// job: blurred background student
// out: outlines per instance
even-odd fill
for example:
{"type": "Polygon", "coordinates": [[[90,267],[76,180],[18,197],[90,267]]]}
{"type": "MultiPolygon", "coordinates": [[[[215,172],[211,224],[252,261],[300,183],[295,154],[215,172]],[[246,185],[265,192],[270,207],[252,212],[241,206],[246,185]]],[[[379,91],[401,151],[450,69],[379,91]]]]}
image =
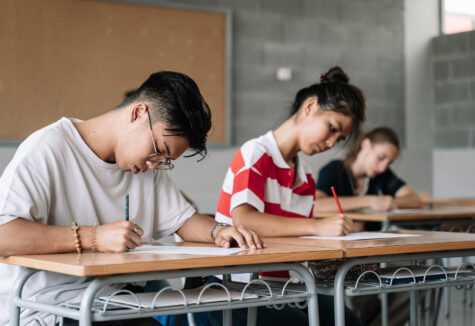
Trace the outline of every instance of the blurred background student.
{"type": "MultiPolygon", "coordinates": [[[[331,192],[330,186],[334,186],[344,211],[366,208],[377,210],[389,210],[395,208],[420,208],[424,205],[415,190],[398,177],[389,167],[398,157],[400,152],[400,146],[398,137],[392,129],[385,127],[379,127],[361,135],[348,152],[344,160],[336,160],[332,161],[322,168],[318,175],[316,189],[316,200],[314,212],[317,217],[319,212],[334,212],[338,210],[331,192]]],[[[381,312],[380,301],[377,295],[350,297],[351,308],[365,324],[371,326],[381,325],[381,312]]],[[[410,318],[409,304],[409,293],[402,292],[388,294],[388,326],[404,325],[410,318]]],[[[354,221],[354,231],[377,230],[381,229],[381,224],[377,222],[362,222],[354,221]]]]}
{"type": "MultiPolygon", "coordinates": [[[[392,129],[385,127],[379,127],[361,135],[348,152],[344,160],[334,160],[323,167],[318,174],[316,189],[316,203],[314,207],[314,214],[339,211],[331,194],[331,186],[334,186],[339,198],[343,211],[348,211],[366,208],[377,210],[388,210],[396,208],[423,208],[423,203],[414,189],[399,177],[391,170],[390,166],[398,157],[400,153],[400,145],[398,137],[392,129]]],[[[355,230],[379,230],[381,226],[377,223],[367,223],[355,222],[355,230]]]]}

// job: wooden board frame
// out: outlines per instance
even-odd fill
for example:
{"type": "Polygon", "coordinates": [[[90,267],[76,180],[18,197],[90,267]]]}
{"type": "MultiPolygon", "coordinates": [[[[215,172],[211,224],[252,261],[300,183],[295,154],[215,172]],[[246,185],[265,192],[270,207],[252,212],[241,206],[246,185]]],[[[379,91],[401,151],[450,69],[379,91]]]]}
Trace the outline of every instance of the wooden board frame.
{"type": "MultiPolygon", "coordinates": [[[[59,68],[66,62],[65,57],[51,58],[47,49],[38,57],[35,53],[35,41],[34,36],[17,31],[27,25],[10,21],[16,17],[12,13],[17,5],[15,0],[11,0],[3,9],[9,20],[3,23],[6,27],[3,34],[0,30],[0,42],[8,42],[12,46],[5,50],[3,58],[0,62],[0,97],[2,104],[2,118],[0,122],[0,145],[5,146],[11,145],[16,146],[32,132],[65,116],[86,119],[108,111],[120,103],[124,92],[138,86],[153,72],[160,70],[174,70],[186,73],[196,80],[212,110],[213,116],[213,128],[210,134],[209,143],[210,147],[226,147],[232,144],[232,113],[231,102],[232,78],[231,74],[232,50],[232,10],[188,5],[177,5],[164,2],[148,0],[52,0],[43,1],[21,0],[28,17],[22,21],[30,21],[34,29],[51,31],[52,29],[36,23],[42,18],[60,17],[54,24],[60,25],[63,20],[67,22],[67,17],[62,17],[60,9],[57,13],[51,13],[52,4],[72,3],[71,12],[84,5],[115,8],[127,6],[127,15],[141,10],[144,14],[160,10],[191,16],[196,15],[196,20],[200,22],[212,21],[216,16],[225,22],[213,31],[222,36],[219,51],[211,48],[197,39],[180,39],[180,35],[164,34],[171,35],[166,41],[176,44],[180,41],[190,48],[195,47],[195,52],[189,55],[190,62],[195,59],[196,67],[203,67],[205,63],[198,62],[200,54],[206,53],[211,63],[222,60],[221,74],[205,71],[206,75],[189,72],[178,63],[173,67],[159,67],[155,69],[142,68],[142,73],[131,77],[130,68],[122,73],[108,74],[91,67],[88,75],[79,78],[84,72],[84,67],[75,63],[76,73],[55,71],[47,66],[36,70],[35,60],[43,62],[48,61],[59,68]],[[19,38],[8,40],[10,32],[22,35],[23,41],[19,38]],[[112,82],[119,85],[107,91],[102,91],[112,82]],[[50,4],[49,11],[37,8],[45,3],[50,4]],[[205,85],[208,80],[218,81],[210,88],[205,85]],[[69,94],[64,90],[57,90],[58,86],[64,85],[69,94]],[[215,100],[217,92],[222,95],[222,100],[215,100]],[[21,53],[28,53],[27,57],[21,60],[21,53]],[[92,78],[91,71],[97,73],[97,78],[92,78]],[[210,56],[219,52],[219,59],[210,56]],[[68,98],[75,91],[77,97],[68,98]],[[8,73],[9,66],[14,73],[8,73]],[[125,75],[130,83],[125,82],[125,75]],[[15,60],[19,64],[14,67],[15,60]],[[18,45],[22,41],[25,45],[18,45]],[[223,89],[217,91],[218,86],[223,89]],[[16,87],[16,91],[11,90],[16,87]]],[[[121,18],[119,13],[117,17],[109,16],[103,26],[112,25],[121,18]]],[[[135,50],[131,44],[124,39],[124,51],[129,55],[135,50]]],[[[46,46],[60,43],[51,38],[46,37],[40,44],[46,46]]],[[[94,34],[94,28],[78,21],[79,29],[89,29],[94,34]]],[[[185,29],[181,21],[176,23],[174,32],[185,29]]],[[[105,34],[113,34],[117,26],[103,30],[105,34]]],[[[132,19],[126,23],[132,25],[141,23],[132,19]]],[[[78,33],[77,38],[79,44],[84,34],[78,33]]],[[[64,32],[63,42],[71,41],[64,32]]],[[[148,29],[143,28],[138,30],[146,34],[148,29]]],[[[87,50],[81,55],[87,60],[87,50]]],[[[109,57],[104,64],[115,59],[109,57]]],[[[138,66],[142,62],[132,61],[138,66]]],[[[94,20],[93,13],[89,19],[94,20]]]]}

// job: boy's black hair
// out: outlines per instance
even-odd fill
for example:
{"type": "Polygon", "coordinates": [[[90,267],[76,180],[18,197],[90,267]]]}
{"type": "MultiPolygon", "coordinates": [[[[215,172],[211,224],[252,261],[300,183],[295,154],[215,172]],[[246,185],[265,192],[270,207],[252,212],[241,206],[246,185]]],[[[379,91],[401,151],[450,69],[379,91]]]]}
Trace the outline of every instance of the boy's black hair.
{"type": "Polygon", "coordinates": [[[184,74],[170,71],[161,71],[153,74],[136,90],[127,92],[127,99],[118,107],[122,107],[137,101],[142,101],[149,105],[152,119],[152,123],[158,120],[164,122],[167,126],[166,130],[170,132],[172,135],[184,137],[189,141],[190,147],[194,152],[186,157],[193,156],[199,154],[204,158],[207,153],[206,145],[207,135],[211,127],[211,112],[208,105],[202,96],[197,85],[191,78],[184,74]]]}

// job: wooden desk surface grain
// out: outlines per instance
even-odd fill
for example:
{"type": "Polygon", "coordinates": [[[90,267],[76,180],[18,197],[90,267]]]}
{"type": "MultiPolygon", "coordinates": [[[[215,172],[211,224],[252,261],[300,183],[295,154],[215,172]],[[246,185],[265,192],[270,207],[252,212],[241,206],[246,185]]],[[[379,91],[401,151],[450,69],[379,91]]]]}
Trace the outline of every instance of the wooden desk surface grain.
{"type": "Polygon", "coordinates": [[[417,234],[420,236],[397,238],[346,241],[338,240],[314,239],[297,238],[299,237],[265,238],[268,244],[272,243],[286,245],[292,244],[293,245],[324,247],[335,249],[340,249],[344,252],[344,257],[358,257],[380,255],[398,254],[428,252],[440,251],[457,250],[475,249],[475,234],[460,233],[452,232],[414,231],[405,230],[398,232],[403,233],[417,234]]]}
{"type": "Polygon", "coordinates": [[[451,198],[453,199],[447,198],[431,198],[423,202],[426,204],[430,205],[434,208],[447,207],[465,207],[469,206],[470,207],[475,208],[475,198],[451,198]]]}
{"type": "MultiPolygon", "coordinates": [[[[432,209],[408,210],[407,211],[401,210],[394,212],[389,211],[387,212],[373,212],[369,211],[361,212],[345,212],[345,215],[355,220],[364,221],[390,222],[405,221],[435,220],[444,219],[471,218],[475,218],[475,207],[461,207],[446,206],[442,207],[436,207],[432,209]]],[[[319,217],[328,217],[333,216],[337,213],[318,213],[319,217]]]]}
{"type": "MultiPolygon", "coordinates": [[[[268,243],[264,241],[267,248],[256,250],[244,251],[233,255],[223,256],[182,255],[170,254],[138,254],[116,253],[84,253],[80,255],[73,253],[57,254],[12,256],[4,258],[0,258],[0,262],[17,265],[25,267],[78,276],[94,276],[130,273],[171,270],[193,268],[239,265],[273,263],[342,258],[342,250],[323,247],[295,245],[268,243]]],[[[211,244],[182,243],[181,245],[212,246],[211,244]]]]}

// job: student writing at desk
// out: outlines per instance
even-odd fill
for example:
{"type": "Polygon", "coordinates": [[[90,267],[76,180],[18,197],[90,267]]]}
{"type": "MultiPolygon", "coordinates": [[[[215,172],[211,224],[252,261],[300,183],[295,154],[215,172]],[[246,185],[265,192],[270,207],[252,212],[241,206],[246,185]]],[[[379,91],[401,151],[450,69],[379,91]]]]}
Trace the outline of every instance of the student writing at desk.
{"type": "MultiPolygon", "coordinates": [[[[330,188],[334,186],[344,211],[366,208],[377,210],[389,210],[395,208],[423,208],[423,203],[414,189],[398,177],[394,173],[389,167],[398,157],[400,150],[398,137],[391,128],[381,127],[361,135],[358,140],[354,142],[344,161],[336,160],[329,163],[321,169],[317,177],[315,214],[317,217],[319,212],[336,212],[337,210],[330,188]]],[[[377,230],[381,226],[377,223],[366,225],[366,229],[377,230]]],[[[365,226],[360,222],[355,222],[356,229],[362,230],[365,226]]]]}
{"type": "MultiPolygon", "coordinates": [[[[290,117],[276,129],[245,143],[236,154],[226,175],[219,201],[216,217],[218,221],[246,227],[256,231],[263,236],[343,235],[352,231],[353,225],[350,219],[341,214],[326,219],[314,220],[312,211],[315,198],[315,182],[308,166],[298,155],[299,151],[310,156],[330,149],[339,141],[357,131],[365,116],[365,99],[361,90],[348,82],[349,78],[340,67],[334,67],[321,76],[321,82],[302,89],[297,94],[291,108],[290,117]]],[[[286,320],[294,319],[287,324],[301,325],[306,323],[306,317],[298,316],[299,309],[286,308],[286,311],[269,311],[258,309],[258,325],[287,325],[286,320]]],[[[320,325],[334,325],[333,314],[333,298],[319,295],[320,325]]],[[[359,320],[348,309],[346,319],[350,324],[359,325],[359,320]]],[[[284,272],[276,276],[289,277],[288,273],[284,272]]],[[[242,325],[242,321],[237,321],[235,325],[242,325]]],[[[232,319],[238,318],[235,312],[232,319]]]]}
{"type": "MultiPolygon", "coordinates": [[[[233,240],[243,247],[261,247],[259,236],[241,227],[223,227],[207,216],[199,215],[177,190],[165,170],[173,169],[173,161],[190,148],[193,154],[206,155],[206,138],[211,126],[211,113],[196,84],[187,75],[164,71],[153,74],[121,104],[113,110],[86,121],[64,118],[32,134],[21,145],[0,179],[0,256],[73,252],[87,250],[102,252],[123,252],[175,232],[182,238],[189,241],[212,242],[227,248],[233,240]],[[127,193],[129,197],[130,222],[124,216],[124,197],[127,193]]],[[[29,299],[56,304],[79,301],[84,290],[92,280],[42,271],[33,275],[25,285],[23,296],[29,299]]],[[[21,267],[0,264],[0,325],[8,323],[8,292],[21,267]]],[[[24,309],[21,317],[23,325],[32,322],[39,314],[24,309]]],[[[138,321],[122,321],[120,325],[134,324],[153,325],[158,323],[152,318],[138,321]]],[[[52,317],[41,316],[48,325],[52,323],[52,317]]],[[[66,320],[65,325],[75,325],[76,321],[66,320]]],[[[110,293],[118,288],[114,287],[105,291],[110,293]]]]}
{"type": "MultiPolygon", "coordinates": [[[[360,136],[348,153],[344,161],[336,160],[329,163],[320,170],[317,180],[316,191],[316,202],[314,210],[316,216],[320,212],[332,212],[337,210],[330,187],[334,186],[344,211],[365,208],[370,208],[376,210],[388,210],[394,208],[422,208],[423,204],[415,191],[407,184],[393,173],[389,166],[398,157],[400,149],[398,137],[394,131],[385,127],[380,127],[360,136]]],[[[381,325],[380,302],[376,295],[351,297],[352,306],[366,325],[381,325]]],[[[403,325],[409,319],[409,294],[402,292],[389,294],[389,326],[403,325]]],[[[372,222],[368,223],[354,222],[355,230],[378,230],[382,227],[380,223],[372,222]]]]}

